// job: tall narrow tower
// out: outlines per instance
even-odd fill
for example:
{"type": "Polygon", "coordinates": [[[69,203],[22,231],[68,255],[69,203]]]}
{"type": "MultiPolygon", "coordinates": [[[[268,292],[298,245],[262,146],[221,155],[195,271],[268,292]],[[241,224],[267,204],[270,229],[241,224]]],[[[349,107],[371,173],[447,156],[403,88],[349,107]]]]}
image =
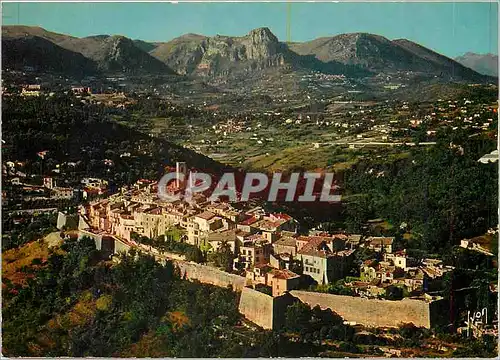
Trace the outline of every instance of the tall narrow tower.
{"type": "Polygon", "coordinates": [[[187,171],[187,167],[185,162],[176,162],[176,186],[177,188],[181,188],[186,182],[187,171]],[[183,177],[180,175],[183,174],[183,177]]]}

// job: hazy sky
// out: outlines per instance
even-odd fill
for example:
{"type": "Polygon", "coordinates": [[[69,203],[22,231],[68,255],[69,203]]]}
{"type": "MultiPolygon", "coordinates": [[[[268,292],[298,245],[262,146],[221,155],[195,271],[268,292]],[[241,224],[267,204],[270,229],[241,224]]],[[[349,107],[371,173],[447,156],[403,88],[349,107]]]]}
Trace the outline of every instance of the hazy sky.
{"type": "MultiPolygon", "coordinates": [[[[118,34],[137,39],[152,41],[166,41],[186,33],[197,33],[207,35],[243,35],[254,28],[268,26],[280,40],[286,40],[287,3],[71,3],[3,3],[3,24],[39,25],[47,30],[79,36],[102,34],[118,34]]],[[[455,57],[468,51],[498,54],[498,6],[497,2],[489,3],[304,3],[291,4],[291,31],[292,41],[304,41],[319,37],[349,32],[368,32],[382,35],[390,39],[407,38],[448,56],[455,57]]]]}

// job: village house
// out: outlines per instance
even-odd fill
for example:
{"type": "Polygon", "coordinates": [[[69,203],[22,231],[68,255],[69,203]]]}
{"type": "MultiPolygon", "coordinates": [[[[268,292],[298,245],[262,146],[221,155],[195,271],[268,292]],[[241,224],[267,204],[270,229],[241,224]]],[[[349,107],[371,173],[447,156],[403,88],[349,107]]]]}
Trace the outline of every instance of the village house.
{"type": "Polygon", "coordinates": [[[274,269],[267,273],[267,285],[272,288],[272,296],[274,297],[279,296],[283,294],[288,291],[299,288],[300,282],[300,276],[292,271],[285,269],[278,270],[274,269]]]}
{"type": "Polygon", "coordinates": [[[118,226],[115,228],[116,234],[119,237],[125,239],[129,241],[131,240],[131,233],[136,231],[134,216],[128,212],[122,211],[119,216],[118,220],[118,226]]]}
{"type": "Polygon", "coordinates": [[[153,239],[165,234],[167,227],[171,225],[163,214],[162,208],[158,207],[153,207],[144,210],[138,209],[133,213],[135,221],[136,229],[135,231],[139,234],[153,239]]]}
{"type": "Polygon", "coordinates": [[[268,273],[273,270],[273,268],[267,264],[259,264],[255,266],[251,269],[247,271],[246,272],[245,276],[247,279],[247,283],[254,286],[259,284],[268,285],[267,276],[268,273]]]}
{"type": "Polygon", "coordinates": [[[266,240],[258,234],[251,236],[249,240],[244,241],[240,248],[240,252],[238,257],[234,259],[235,265],[235,269],[238,269],[238,267],[245,269],[249,269],[257,265],[268,264],[270,255],[272,251],[272,245],[266,240]]]}
{"type": "Polygon", "coordinates": [[[369,283],[376,279],[377,277],[377,262],[374,260],[366,260],[361,264],[360,269],[360,278],[362,282],[366,282],[369,283]]]}
{"type": "Polygon", "coordinates": [[[417,265],[416,260],[407,256],[406,251],[407,250],[403,250],[393,253],[384,253],[384,261],[386,261],[392,263],[395,267],[400,268],[406,271],[408,268],[413,267],[417,265]]]}
{"type": "Polygon", "coordinates": [[[89,87],[77,86],[75,86],[71,88],[71,91],[75,94],[81,95],[82,94],[91,94],[91,88],[89,87]]]}
{"type": "Polygon", "coordinates": [[[286,214],[278,213],[263,216],[262,220],[255,224],[255,227],[262,231],[268,232],[273,234],[273,237],[277,232],[284,231],[296,232],[296,221],[290,216],[286,214]]]}
{"type": "Polygon", "coordinates": [[[223,227],[222,219],[209,211],[205,211],[201,213],[193,216],[188,226],[188,242],[194,245],[200,245],[200,236],[206,236],[210,232],[219,229],[223,227]]]}
{"type": "Polygon", "coordinates": [[[26,85],[22,87],[21,96],[40,96],[42,92],[41,85],[35,84],[29,84],[31,85],[26,85]]]}
{"type": "Polygon", "coordinates": [[[74,194],[73,188],[67,187],[56,187],[52,188],[51,198],[56,199],[69,199],[73,198],[73,192],[74,194]]]}
{"type": "Polygon", "coordinates": [[[351,234],[349,235],[347,235],[346,247],[349,249],[353,250],[358,249],[361,243],[361,235],[351,234]]]}
{"type": "Polygon", "coordinates": [[[297,252],[297,239],[293,237],[285,236],[284,236],[280,238],[280,239],[273,243],[273,249],[275,254],[289,254],[293,256],[295,256],[297,252]]]}
{"type": "Polygon", "coordinates": [[[477,239],[476,238],[474,239],[465,239],[461,240],[460,247],[470,250],[476,251],[488,256],[493,256],[493,254],[487,249],[482,246],[481,245],[477,239]]]}
{"type": "Polygon", "coordinates": [[[367,248],[371,249],[377,252],[381,252],[392,253],[392,247],[394,239],[393,237],[368,237],[365,242],[367,248]]]}
{"type": "Polygon", "coordinates": [[[206,207],[206,210],[211,212],[222,217],[226,218],[235,223],[236,223],[243,219],[245,215],[242,211],[239,211],[233,208],[230,204],[224,203],[218,203],[214,204],[211,204],[206,207]]]}
{"type": "Polygon", "coordinates": [[[311,276],[314,280],[320,284],[327,284],[331,282],[346,277],[353,261],[353,256],[354,250],[344,250],[336,251],[333,247],[334,242],[331,238],[319,237],[309,237],[309,241],[298,251],[298,256],[301,258],[303,266],[303,274],[311,276]]]}
{"type": "Polygon", "coordinates": [[[352,281],[346,284],[346,286],[350,287],[356,294],[363,297],[374,298],[385,295],[385,289],[376,285],[377,281],[373,280],[371,282],[361,281],[352,281]]]}
{"type": "Polygon", "coordinates": [[[261,264],[256,266],[251,270],[246,272],[247,282],[255,287],[257,285],[265,285],[271,288],[273,297],[279,296],[290,290],[297,289],[300,283],[300,275],[286,269],[274,269],[266,264],[261,264]]]}
{"type": "Polygon", "coordinates": [[[248,216],[247,214],[248,217],[237,224],[237,228],[245,232],[250,233],[254,233],[258,231],[258,228],[254,225],[259,222],[259,218],[256,216],[248,216]]]}
{"type": "Polygon", "coordinates": [[[425,290],[426,276],[425,272],[419,268],[408,269],[408,270],[404,278],[404,284],[407,289],[410,293],[415,292],[422,292],[425,290]]]}
{"type": "Polygon", "coordinates": [[[206,241],[210,246],[212,251],[216,251],[223,243],[227,243],[230,247],[232,252],[236,254],[239,248],[239,241],[236,234],[237,230],[233,229],[229,229],[231,230],[218,231],[208,234],[206,241]]]}
{"type": "Polygon", "coordinates": [[[395,277],[402,277],[403,274],[404,276],[404,272],[401,268],[399,272],[396,271],[396,267],[389,262],[384,261],[378,262],[371,260],[366,260],[360,267],[360,276],[361,280],[366,282],[375,283],[374,281],[377,280],[377,284],[392,284],[395,277]]]}

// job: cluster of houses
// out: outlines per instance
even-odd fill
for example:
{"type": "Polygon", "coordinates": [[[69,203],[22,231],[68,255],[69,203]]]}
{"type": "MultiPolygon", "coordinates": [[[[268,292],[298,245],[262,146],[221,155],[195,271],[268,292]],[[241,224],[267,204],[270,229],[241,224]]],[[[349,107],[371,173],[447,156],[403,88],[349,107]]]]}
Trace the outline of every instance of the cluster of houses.
{"type": "MultiPolygon", "coordinates": [[[[49,94],[49,97],[55,93],[49,91],[48,88],[43,86],[39,84],[26,84],[20,86],[20,91],[21,89],[20,95],[24,97],[38,97],[45,94],[49,94]]],[[[89,96],[92,92],[90,87],[80,86],[72,86],[70,89],[74,94],[79,95],[83,95],[88,94],[89,96]]],[[[11,95],[7,88],[2,88],[3,91],[2,94],[7,96],[11,95]]]]}
{"type": "Polygon", "coordinates": [[[287,214],[266,212],[262,208],[222,202],[211,202],[202,194],[197,194],[188,201],[184,199],[166,200],[158,198],[158,183],[142,179],[131,187],[124,188],[118,193],[107,198],[94,201],[80,208],[80,213],[92,231],[109,234],[130,243],[134,243],[135,234],[151,238],[156,238],[167,233],[174,228],[180,229],[183,235],[179,240],[198,247],[207,252],[218,251],[223,244],[231,249],[233,256],[233,271],[246,276],[250,285],[262,284],[270,287],[274,296],[299,287],[302,279],[307,278],[311,283],[330,284],[347,277],[359,275],[360,280],[348,283],[360,295],[367,296],[381,294],[388,285],[402,285],[411,293],[425,291],[425,279],[438,277],[448,270],[439,263],[414,262],[403,252],[393,252],[393,237],[366,237],[350,234],[331,234],[314,231],[305,236],[297,233],[297,221],[287,214]],[[372,260],[356,261],[355,252],[363,248],[369,249],[374,256],[372,260]]]}
{"type": "MultiPolygon", "coordinates": [[[[428,259],[418,260],[408,256],[405,250],[394,252],[383,252],[380,260],[370,259],[363,262],[360,267],[360,281],[353,281],[347,285],[352,287],[357,294],[369,297],[375,297],[385,294],[385,290],[390,286],[398,286],[404,289],[409,293],[421,294],[429,290],[429,285],[432,281],[441,279],[445,273],[453,270],[453,267],[443,265],[441,260],[435,259],[428,259]]],[[[380,238],[380,242],[389,241],[387,238],[380,238]]]]}
{"type": "MultiPolygon", "coordinates": [[[[97,197],[106,195],[108,191],[108,181],[94,178],[85,178],[81,180],[81,184],[70,186],[64,181],[62,177],[55,178],[51,176],[45,176],[41,185],[39,184],[33,184],[33,179],[37,174],[28,175],[25,171],[25,162],[19,161],[6,161],[2,166],[2,174],[7,178],[9,183],[14,186],[10,198],[22,199],[26,201],[41,200],[70,200],[74,199],[89,200],[97,197]]],[[[52,173],[60,174],[63,167],[75,167],[78,163],[66,162],[68,163],[57,164],[52,173]]],[[[46,152],[40,152],[38,156],[45,156],[46,152]]],[[[7,194],[4,200],[10,200],[7,194]]]]}

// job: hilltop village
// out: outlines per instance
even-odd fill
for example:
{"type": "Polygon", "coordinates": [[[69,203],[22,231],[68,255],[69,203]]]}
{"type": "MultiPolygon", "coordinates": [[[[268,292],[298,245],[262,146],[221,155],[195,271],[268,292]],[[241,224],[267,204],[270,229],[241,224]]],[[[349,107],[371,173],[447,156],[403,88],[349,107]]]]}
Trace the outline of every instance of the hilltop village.
{"type": "Polygon", "coordinates": [[[158,182],[141,180],[132,186],[122,188],[118,193],[106,198],[95,200],[80,208],[79,230],[81,236],[90,236],[101,241],[99,248],[115,253],[128,250],[135,247],[158,255],[168,253],[162,243],[170,239],[200,250],[200,256],[194,260],[220,266],[223,270],[246,277],[248,285],[279,296],[290,290],[323,286],[346,280],[343,286],[344,293],[371,298],[398,297],[395,293],[400,292],[399,298],[406,296],[421,296],[452,267],[443,265],[439,259],[415,259],[407,255],[406,249],[394,249],[394,237],[362,236],[358,234],[338,233],[334,234],[313,230],[307,235],[297,234],[298,221],[285,213],[266,213],[261,206],[253,207],[239,203],[210,202],[203,194],[197,194],[188,202],[183,199],[169,202],[158,197],[158,182]],[[210,254],[222,254],[228,257],[221,263],[206,261],[204,255],[211,259],[210,254]],[[107,241],[118,245],[103,245],[107,241]]]}

